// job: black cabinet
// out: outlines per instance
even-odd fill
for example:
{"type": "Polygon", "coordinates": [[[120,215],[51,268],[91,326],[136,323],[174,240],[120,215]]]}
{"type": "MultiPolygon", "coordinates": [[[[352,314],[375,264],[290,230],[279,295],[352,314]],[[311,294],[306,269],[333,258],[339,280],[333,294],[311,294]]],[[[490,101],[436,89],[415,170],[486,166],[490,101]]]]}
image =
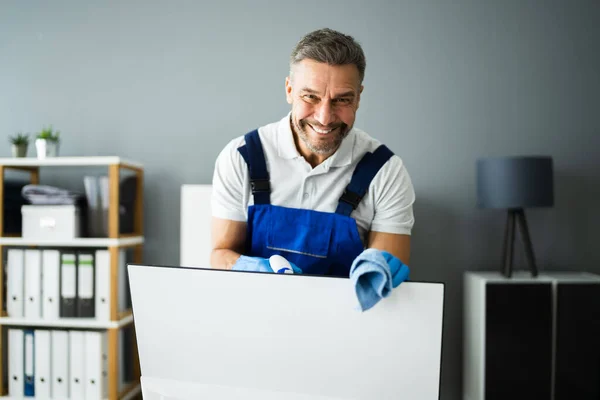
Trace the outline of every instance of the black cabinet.
{"type": "Polygon", "coordinates": [[[500,273],[486,272],[466,272],[464,279],[463,380],[464,400],[529,399],[565,400],[569,399],[600,400],[600,276],[580,272],[543,273],[534,279],[529,273],[517,273],[511,278],[504,278],[500,273]]]}

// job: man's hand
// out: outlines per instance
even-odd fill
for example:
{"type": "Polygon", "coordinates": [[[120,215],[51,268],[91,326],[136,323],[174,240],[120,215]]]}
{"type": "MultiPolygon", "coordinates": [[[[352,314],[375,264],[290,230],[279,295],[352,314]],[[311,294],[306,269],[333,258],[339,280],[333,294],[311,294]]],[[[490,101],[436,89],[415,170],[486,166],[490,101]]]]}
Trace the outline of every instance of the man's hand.
{"type": "Polygon", "coordinates": [[[211,267],[217,269],[231,269],[243,252],[245,244],[247,224],[244,222],[221,219],[213,217],[211,229],[212,248],[211,257],[211,267]]]}
{"type": "Polygon", "coordinates": [[[388,252],[372,248],[365,250],[354,260],[350,270],[350,281],[354,285],[360,308],[363,311],[370,309],[382,299],[390,295],[391,291],[407,279],[410,271],[408,267],[402,263],[402,261],[388,252]]]}
{"type": "Polygon", "coordinates": [[[401,260],[396,257],[385,251],[380,251],[386,261],[389,267],[392,278],[392,287],[395,288],[403,282],[408,280],[410,271],[407,265],[403,264],[401,260]]]}

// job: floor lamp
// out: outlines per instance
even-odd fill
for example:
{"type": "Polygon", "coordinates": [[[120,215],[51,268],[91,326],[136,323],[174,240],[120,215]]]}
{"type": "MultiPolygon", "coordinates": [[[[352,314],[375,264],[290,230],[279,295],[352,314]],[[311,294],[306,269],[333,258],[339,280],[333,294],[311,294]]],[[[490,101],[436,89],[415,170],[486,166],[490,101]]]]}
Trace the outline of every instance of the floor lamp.
{"type": "Polygon", "coordinates": [[[477,199],[479,208],[503,209],[507,211],[507,216],[504,239],[503,260],[503,274],[510,278],[512,274],[515,231],[516,226],[518,226],[529,267],[533,276],[537,276],[538,272],[528,227],[525,215],[525,208],[552,207],[554,202],[553,187],[553,163],[551,157],[543,156],[522,156],[518,157],[484,158],[477,160],[477,199]]]}

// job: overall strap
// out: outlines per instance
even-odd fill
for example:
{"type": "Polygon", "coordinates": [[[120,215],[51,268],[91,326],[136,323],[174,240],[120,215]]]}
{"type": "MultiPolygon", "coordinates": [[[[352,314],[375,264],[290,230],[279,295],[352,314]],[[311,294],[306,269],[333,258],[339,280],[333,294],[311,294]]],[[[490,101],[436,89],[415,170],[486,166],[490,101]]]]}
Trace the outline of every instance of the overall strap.
{"type": "Polygon", "coordinates": [[[356,209],[364,196],[373,179],[380,169],[393,155],[392,151],[382,144],[372,153],[369,152],[365,154],[356,167],[354,171],[350,182],[339,200],[336,213],[341,215],[350,216],[351,212],[356,209]]]}
{"type": "Polygon", "coordinates": [[[262,146],[257,129],[245,134],[245,145],[237,149],[247,163],[249,168],[250,182],[252,191],[254,198],[254,204],[270,204],[270,184],[268,171],[267,171],[265,158],[262,146]]]}

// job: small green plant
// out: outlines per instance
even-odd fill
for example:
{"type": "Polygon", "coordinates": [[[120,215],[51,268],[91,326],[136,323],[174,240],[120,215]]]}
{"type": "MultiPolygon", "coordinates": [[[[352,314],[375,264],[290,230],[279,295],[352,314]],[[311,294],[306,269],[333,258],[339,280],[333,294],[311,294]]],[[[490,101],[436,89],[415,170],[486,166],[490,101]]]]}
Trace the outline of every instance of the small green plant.
{"type": "Polygon", "coordinates": [[[53,126],[51,126],[47,128],[43,128],[37,135],[38,140],[39,139],[43,139],[54,142],[58,142],[60,138],[60,131],[56,130],[55,132],[52,127],[53,126]]]}
{"type": "Polygon", "coordinates": [[[15,135],[9,137],[10,142],[14,145],[18,145],[19,146],[24,145],[28,145],[29,143],[29,136],[30,135],[19,132],[15,135]]]}

